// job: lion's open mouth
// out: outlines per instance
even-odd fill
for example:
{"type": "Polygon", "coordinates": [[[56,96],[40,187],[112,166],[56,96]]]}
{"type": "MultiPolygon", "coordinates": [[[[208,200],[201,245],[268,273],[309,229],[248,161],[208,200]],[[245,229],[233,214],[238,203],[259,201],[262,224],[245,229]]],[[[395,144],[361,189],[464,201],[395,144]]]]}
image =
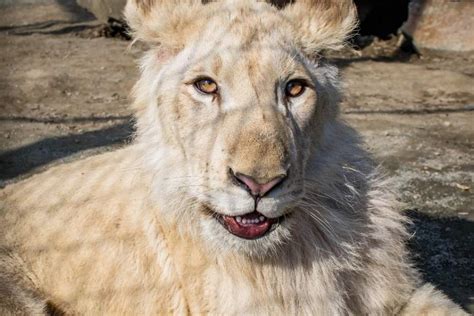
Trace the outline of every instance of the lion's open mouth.
{"type": "Polygon", "coordinates": [[[275,218],[269,218],[258,212],[254,210],[254,212],[239,216],[231,216],[216,214],[217,220],[232,234],[245,239],[256,239],[262,237],[276,228],[280,222],[283,217],[275,218]]]}

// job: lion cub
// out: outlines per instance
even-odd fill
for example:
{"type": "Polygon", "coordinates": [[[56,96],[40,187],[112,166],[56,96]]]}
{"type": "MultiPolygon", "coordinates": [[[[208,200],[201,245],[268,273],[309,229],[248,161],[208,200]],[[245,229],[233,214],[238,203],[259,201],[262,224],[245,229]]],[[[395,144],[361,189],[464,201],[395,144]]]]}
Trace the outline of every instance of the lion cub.
{"type": "Polygon", "coordinates": [[[404,217],[397,212],[398,207],[355,132],[338,118],[339,88],[336,69],[318,58],[318,51],[338,48],[355,26],[355,9],[350,1],[299,0],[277,7],[265,2],[254,1],[130,0],[124,12],[136,39],[151,45],[141,64],[142,75],[134,90],[137,127],[135,143],[120,150],[52,168],[48,171],[7,187],[2,191],[0,226],[0,314],[152,315],[157,314],[267,315],[466,315],[462,310],[430,285],[423,285],[408,259],[404,242],[407,237],[404,217]]]}

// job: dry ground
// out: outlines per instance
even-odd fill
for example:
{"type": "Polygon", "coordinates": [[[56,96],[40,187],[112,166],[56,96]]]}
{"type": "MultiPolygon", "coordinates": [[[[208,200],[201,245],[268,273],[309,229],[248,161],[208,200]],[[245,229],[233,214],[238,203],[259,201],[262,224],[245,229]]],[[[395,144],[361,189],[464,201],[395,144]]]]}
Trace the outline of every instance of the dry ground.
{"type": "MultiPolygon", "coordinates": [[[[415,258],[426,279],[434,283],[469,310],[474,311],[474,200],[473,196],[474,164],[474,60],[473,56],[455,57],[421,58],[404,56],[388,57],[385,50],[368,49],[360,54],[346,52],[329,58],[340,66],[348,91],[342,108],[343,116],[364,135],[368,147],[391,175],[396,178],[401,199],[406,203],[407,212],[414,220],[413,237],[410,243],[415,258]]],[[[128,96],[130,89],[137,77],[136,59],[142,51],[138,46],[128,48],[129,42],[111,38],[96,37],[97,24],[90,15],[78,9],[72,1],[44,1],[30,5],[0,6],[0,185],[26,177],[53,164],[121,146],[129,140],[133,130],[128,96]]]]}

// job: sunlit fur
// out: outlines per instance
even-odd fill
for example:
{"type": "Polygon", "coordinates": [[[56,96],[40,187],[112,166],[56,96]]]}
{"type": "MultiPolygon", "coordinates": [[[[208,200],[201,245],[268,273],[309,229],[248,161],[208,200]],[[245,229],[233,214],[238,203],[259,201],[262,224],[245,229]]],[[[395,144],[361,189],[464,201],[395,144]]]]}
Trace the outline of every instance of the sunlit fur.
{"type": "Polygon", "coordinates": [[[141,77],[133,90],[137,130],[134,143],[120,150],[52,168],[48,171],[7,187],[2,192],[0,226],[0,314],[16,313],[41,314],[52,310],[75,314],[151,315],[155,314],[274,315],[465,315],[456,305],[429,285],[422,285],[417,273],[411,266],[404,243],[407,238],[406,219],[398,212],[400,207],[390,192],[390,183],[383,179],[363,147],[357,134],[338,117],[339,89],[337,70],[317,57],[320,49],[339,47],[355,24],[355,10],[348,1],[300,1],[278,8],[265,2],[247,1],[226,1],[203,4],[193,1],[130,0],[127,5],[126,15],[136,37],[152,46],[141,61],[141,77]],[[214,217],[221,215],[240,215],[254,211],[254,202],[247,192],[230,180],[229,168],[250,175],[262,183],[288,170],[288,176],[281,186],[259,201],[258,211],[270,218],[285,217],[274,231],[257,240],[245,240],[230,234],[214,217]],[[308,89],[296,99],[284,96],[285,83],[294,78],[307,80],[308,89]],[[205,95],[196,90],[192,83],[203,76],[210,77],[219,85],[219,95],[205,95]]]}

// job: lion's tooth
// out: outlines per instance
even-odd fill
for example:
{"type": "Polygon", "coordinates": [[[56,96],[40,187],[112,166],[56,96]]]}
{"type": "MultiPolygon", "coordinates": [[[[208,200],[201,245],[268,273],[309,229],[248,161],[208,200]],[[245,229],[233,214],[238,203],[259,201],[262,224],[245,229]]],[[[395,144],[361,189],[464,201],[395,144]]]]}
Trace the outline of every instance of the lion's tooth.
{"type": "Polygon", "coordinates": [[[242,219],[240,216],[237,216],[236,219],[237,222],[240,223],[241,223],[242,219]]]}
{"type": "Polygon", "coordinates": [[[247,219],[243,218],[245,219],[242,219],[242,223],[245,224],[247,224],[247,219]]]}
{"type": "Polygon", "coordinates": [[[260,221],[264,221],[265,219],[265,217],[264,216],[260,216],[259,219],[260,221]]]}

